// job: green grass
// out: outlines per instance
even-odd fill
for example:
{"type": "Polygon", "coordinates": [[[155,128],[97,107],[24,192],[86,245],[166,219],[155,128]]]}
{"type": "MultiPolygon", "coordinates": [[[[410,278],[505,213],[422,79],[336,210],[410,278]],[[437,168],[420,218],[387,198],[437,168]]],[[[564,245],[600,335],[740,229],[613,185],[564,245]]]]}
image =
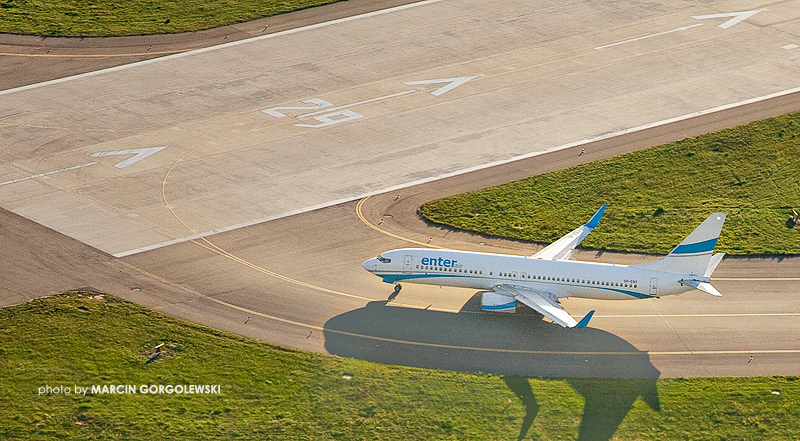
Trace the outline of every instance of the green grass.
{"type": "Polygon", "coordinates": [[[419,208],[420,214],[432,222],[479,233],[544,243],[549,243],[586,221],[603,203],[609,206],[599,226],[581,245],[589,248],[635,252],[667,253],[712,212],[725,212],[728,217],[716,250],[733,254],[800,254],[800,227],[787,222],[792,208],[800,212],[800,113],[793,113],[745,125],[555,172],[496,187],[431,202],[419,208]]]}
{"type": "Polygon", "coordinates": [[[388,366],[288,349],[193,325],[109,296],[86,292],[74,292],[0,310],[0,436],[4,439],[192,439],[349,440],[516,439],[522,430],[534,440],[608,439],[625,440],[795,440],[800,426],[800,382],[795,377],[659,379],[529,379],[388,366]],[[40,386],[79,386],[129,384],[221,384],[221,395],[38,395],[40,386]],[[149,354],[162,342],[169,356],[150,361],[149,354]]]}
{"type": "Polygon", "coordinates": [[[53,36],[108,36],[174,33],[208,29],[256,19],[335,2],[340,0],[140,0],[0,0],[0,32],[7,33],[53,36]]]}

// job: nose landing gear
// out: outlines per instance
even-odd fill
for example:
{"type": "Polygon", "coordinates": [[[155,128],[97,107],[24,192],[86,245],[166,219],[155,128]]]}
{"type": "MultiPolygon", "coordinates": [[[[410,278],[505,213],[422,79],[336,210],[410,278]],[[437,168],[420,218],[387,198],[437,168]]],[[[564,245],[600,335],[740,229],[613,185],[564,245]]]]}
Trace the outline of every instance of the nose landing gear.
{"type": "Polygon", "coordinates": [[[388,297],[388,301],[390,302],[394,300],[402,289],[402,287],[399,283],[394,286],[394,290],[390,296],[388,297]]]}

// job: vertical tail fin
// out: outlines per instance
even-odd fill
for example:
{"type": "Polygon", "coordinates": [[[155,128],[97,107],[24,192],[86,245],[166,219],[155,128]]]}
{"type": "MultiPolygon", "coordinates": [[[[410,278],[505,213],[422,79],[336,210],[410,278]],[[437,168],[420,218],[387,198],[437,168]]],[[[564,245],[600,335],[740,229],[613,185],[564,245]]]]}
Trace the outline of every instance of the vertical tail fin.
{"type": "Polygon", "coordinates": [[[722,255],[712,256],[715,247],[726,218],[726,214],[718,213],[713,213],[704,221],[675,248],[665,257],[657,261],[636,265],[638,267],[651,270],[682,274],[688,274],[709,277],[721,260],[722,255]]]}

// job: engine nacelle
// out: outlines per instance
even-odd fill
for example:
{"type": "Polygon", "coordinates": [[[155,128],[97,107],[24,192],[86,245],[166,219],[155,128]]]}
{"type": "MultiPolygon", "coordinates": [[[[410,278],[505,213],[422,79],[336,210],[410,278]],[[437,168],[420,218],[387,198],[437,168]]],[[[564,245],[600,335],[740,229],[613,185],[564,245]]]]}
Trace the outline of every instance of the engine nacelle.
{"type": "Polygon", "coordinates": [[[485,311],[509,313],[516,313],[516,301],[514,298],[504,295],[498,294],[494,292],[484,292],[482,295],[482,309],[485,311]]]}

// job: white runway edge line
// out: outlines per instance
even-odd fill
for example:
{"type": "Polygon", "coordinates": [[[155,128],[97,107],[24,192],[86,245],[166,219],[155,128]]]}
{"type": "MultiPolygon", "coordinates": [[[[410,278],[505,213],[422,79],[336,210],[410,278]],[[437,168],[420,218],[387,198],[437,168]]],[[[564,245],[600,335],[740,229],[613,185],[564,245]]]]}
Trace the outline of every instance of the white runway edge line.
{"type": "Polygon", "coordinates": [[[350,197],[340,199],[249,221],[197,234],[113,254],[114,257],[124,257],[184,242],[198,239],[220,233],[254,225],[261,223],[357,200],[367,197],[398,190],[476,171],[506,164],[553,152],[649,129],[705,115],[800,92],[800,87],[795,88],[700,111],[603,135],[539,151],[529,153],[436,176],[422,179],[350,197]]]}
{"type": "Polygon", "coordinates": [[[1,91],[0,96],[83,78],[94,76],[172,59],[193,55],[263,40],[283,36],[351,21],[385,14],[421,6],[438,3],[445,0],[426,0],[419,2],[413,3],[338,19],[264,35],[184,52],[157,58],[127,64],[48,81],[1,91]]]}

